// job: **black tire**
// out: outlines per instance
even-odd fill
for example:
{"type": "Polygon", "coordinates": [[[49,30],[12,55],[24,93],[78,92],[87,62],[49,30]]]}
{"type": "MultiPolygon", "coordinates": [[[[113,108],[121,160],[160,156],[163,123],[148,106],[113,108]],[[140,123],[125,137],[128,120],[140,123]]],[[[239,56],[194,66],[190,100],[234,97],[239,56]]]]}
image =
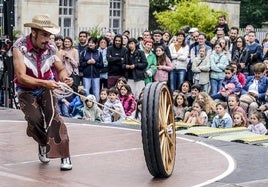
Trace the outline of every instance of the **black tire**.
{"type": "Polygon", "coordinates": [[[141,122],[142,134],[142,139],[145,159],[148,169],[152,176],[159,178],[164,178],[168,177],[172,174],[174,167],[175,161],[176,145],[176,141],[175,126],[173,109],[171,96],[168,90],[168,87],[163,83],[151,83],[146,86],[144,92],[144,96],[142,106],[142,118],[141,122]]]}

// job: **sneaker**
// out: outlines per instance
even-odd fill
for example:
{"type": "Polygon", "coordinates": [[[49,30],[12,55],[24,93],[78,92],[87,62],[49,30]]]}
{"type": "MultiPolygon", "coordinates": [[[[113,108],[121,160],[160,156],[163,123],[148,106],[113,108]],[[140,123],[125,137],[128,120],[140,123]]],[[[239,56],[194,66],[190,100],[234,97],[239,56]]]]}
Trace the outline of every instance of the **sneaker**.
{"type": "Polygon", "coordinates": [[[67,171],[65,170],[71,170],[72,169],[72,165],[70,157],[66,158],[61,158],[61,170],[67,171]]]}
{"type": "Polygon", "coordinates": [[[39,152],[38,157],[39,155],[39,159],[42,163],[46,164],[49,163],[50,159],[48,157],[47,159],[46,152],[46,146],[43,146],[39,145],[38,148],[39,152]]]}

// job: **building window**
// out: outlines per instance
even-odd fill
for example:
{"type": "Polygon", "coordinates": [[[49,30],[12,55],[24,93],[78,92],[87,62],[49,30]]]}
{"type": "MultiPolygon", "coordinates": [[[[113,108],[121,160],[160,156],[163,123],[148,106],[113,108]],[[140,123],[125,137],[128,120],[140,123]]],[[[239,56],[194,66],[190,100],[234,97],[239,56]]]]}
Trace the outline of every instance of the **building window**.
{"type": "Polygon", "coordinates": [[[73,28],[74,22],[74,0],[60,0],[59,3],[59,25],[61,28],[61,35],[65,36],[74,37],[74,32],[73,28]]]}
{"type": "Polygon", "coordinates": [[[116,33],[121,33],[122,31],[122,0],[110,0],[110,15],[109,26],[110,30],[116,33]]]}

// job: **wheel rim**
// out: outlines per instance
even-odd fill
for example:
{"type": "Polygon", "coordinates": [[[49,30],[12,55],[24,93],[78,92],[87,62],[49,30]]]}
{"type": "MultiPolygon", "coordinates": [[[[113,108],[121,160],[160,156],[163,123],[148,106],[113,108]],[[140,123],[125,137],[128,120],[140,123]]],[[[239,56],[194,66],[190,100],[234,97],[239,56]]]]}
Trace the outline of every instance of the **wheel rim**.
{"type": "Polygon", "coordinates": [[[159,136],[160,148],[162,159],[163,165],[166,171],[166,172],[170,174],[173,170],[175,158],[176,142],[174,117],[171,98],[170,94],[167,87],[165,86],[161,89],[159,104],[159,109],[158,118],[159,118],[158,122],[159,136]]]}

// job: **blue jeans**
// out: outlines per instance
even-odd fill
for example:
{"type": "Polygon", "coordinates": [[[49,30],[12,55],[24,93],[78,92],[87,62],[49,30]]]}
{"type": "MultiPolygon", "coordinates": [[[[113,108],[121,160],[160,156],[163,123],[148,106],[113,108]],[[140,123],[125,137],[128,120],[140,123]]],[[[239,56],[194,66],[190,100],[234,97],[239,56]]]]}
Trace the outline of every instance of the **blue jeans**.
{"type": "Polygon", "coordinates": [[[216,94],[211,96],[211,97],[213,100],[217,99],[222,101],[225,102],[227,101],[227,97],[222,96],[220,93],[218,93],[216,94]]]}
{"type": "Polygon", "coordinates": [[[210,79],[211,85],[211,95],[214,95],[218,93],[219,91],[223,80],[210,79]]]}
{"type": "Polygon", "coordinates": [[[184,82],[186,74],[186,70],[184,69],[175,69],[171,71],[170,74],[170,89],[171,93],[175,90],[179,88],[180,85],[184,82]]]}
{"type": "Polygon", "coordinates": [[[100,78],[85,78],[84,76],[83,81],[83,85],[85,89],[87,95],[90,94],[90,88],[92,91],[92,93],[95,97],[97,102],[99,100],[100,86],[100,78]]]}

